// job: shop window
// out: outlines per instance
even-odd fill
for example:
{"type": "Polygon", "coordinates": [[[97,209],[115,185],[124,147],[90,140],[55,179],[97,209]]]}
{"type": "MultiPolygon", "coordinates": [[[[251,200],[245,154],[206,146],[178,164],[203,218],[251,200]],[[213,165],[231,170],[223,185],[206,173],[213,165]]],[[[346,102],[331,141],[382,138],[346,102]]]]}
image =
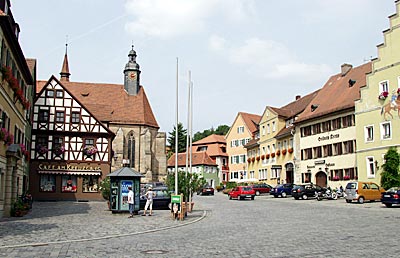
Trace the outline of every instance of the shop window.
{"type": "Polygon", "coordinates": [[[56,183],[56,179],[55,175],[41,175],[40,178],[40,192],[55,192],[56,183]]]}
{"type": "Polygon", "coordinates": [[[67,175],[63,175],[62,178],[62,187],[61,192],[76,192],[77,190],[77,180],[76,176],[67,175]]]}
{"type": "Polygon", "coordinates": [[[82,191],[85,193],[86,192],[98,192],[98,184],[99,176],[83,176],[83,187],[82,191]]]}

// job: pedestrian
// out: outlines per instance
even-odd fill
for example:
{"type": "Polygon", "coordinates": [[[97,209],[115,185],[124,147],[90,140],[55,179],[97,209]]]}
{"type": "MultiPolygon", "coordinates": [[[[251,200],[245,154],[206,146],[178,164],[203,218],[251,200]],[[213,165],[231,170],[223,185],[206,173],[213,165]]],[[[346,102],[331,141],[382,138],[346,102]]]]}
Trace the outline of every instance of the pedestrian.
{"type": "Polygon", "coordinates": [[[152,216],[152,214],[153,198],[155,194],[152,190],[152,187],[150,186],[147,191],[145,195],[147,199],[144,210],[144,214],[143,212],[142,216],[146,216],[146,212],[148,208],[150,209],[149,214],[149,216],[152,216]]]}
{"type": "Polygon", "coordinates": [[[130,216],[127,218],[133,218],[134,206],[134,194],[132,190],[132,188],[130,185],[128,188],[129,192],[128,193],[128,201],[130,216]]]}

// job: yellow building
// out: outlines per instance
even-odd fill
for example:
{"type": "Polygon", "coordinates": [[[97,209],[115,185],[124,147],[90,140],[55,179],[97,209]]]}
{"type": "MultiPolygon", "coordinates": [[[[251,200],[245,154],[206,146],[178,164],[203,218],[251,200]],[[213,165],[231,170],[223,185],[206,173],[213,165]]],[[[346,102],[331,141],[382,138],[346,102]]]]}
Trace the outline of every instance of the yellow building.
{"type": "Polygon", "coordinates": [[[299,96],[292,102],[280,108],[267,106],[264,111],[259,124],[259,132],[260,136],[258,143],[257,150],[249,148],[248,155],[251,160],[250,164],[254,166],[249,168],[251,174],[251,168],[256,172],[256,176],[260,180],[267,182],[268,184],[275,185],[281,183],[293,183],[294,177],[294,132],[293,123],[297,117],[317,94],[317,91],[302,98],[299,96]],[[251,162],[255,155],[255,163],[251,162]]]}
{"type": "Polygon", "coordinates": [[[399,96],[400,90],[400,18],[399,13],[400,5],[400,1],[396,1],[396,13],[389,17],[390,23],[390,29],[383,31],[384,43],[377,46],[378,52],[378,57],[372,61],[372,71],[367,77],[367,85],[361,89],[361,98],[355,102],[355,112],[357,148],[357,161],[359,181],[371,181],[380,184],[380,175],[384,161],[384,155],[391,146],[397,147],[399,152],[400,140],[399,132],[400,124],[400,100],[399,96]]]}
{"type": "Polygon", "coordinates": [[[239,112],[236,117],[233,123],[225,137],[226,141],[227,152],[229,157],[229,172],[228,181],[239,182],[249,182],[254,180],[248,172],[247,174],[247,151],[243,146],[247,144],[252,139],[257,138],[258,124],[260,119],[260,115],[239,112]]]}

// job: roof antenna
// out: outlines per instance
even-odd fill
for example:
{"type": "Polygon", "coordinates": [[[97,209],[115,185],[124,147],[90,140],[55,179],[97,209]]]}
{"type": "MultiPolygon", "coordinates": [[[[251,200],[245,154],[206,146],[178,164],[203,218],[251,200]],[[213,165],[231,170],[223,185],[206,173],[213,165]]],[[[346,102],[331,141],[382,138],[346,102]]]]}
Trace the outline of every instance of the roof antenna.
{"type": "Polygon", "coordinates": [[[66,45],[65,43],[66,49],[65,54],[67,54],[68,40],[68,35],[66,35],[66,45]]]}

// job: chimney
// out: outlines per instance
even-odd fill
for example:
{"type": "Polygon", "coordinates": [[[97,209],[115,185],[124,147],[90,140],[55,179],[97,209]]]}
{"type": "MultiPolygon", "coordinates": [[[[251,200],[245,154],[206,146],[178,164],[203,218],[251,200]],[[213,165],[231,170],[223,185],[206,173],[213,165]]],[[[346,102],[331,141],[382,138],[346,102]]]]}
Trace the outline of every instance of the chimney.
{"type": "Polygon", "coordinates": [[[300,95],[296,95],[295,100],[298,100],[302,97],[300,95]]]}
{"type": "Polygon", "coordinates": [[[347,64],[345,63],[341,65],[341,74],[343,78],[350,70],[351,70],[353,66],[351,64],[347,64]]]}

